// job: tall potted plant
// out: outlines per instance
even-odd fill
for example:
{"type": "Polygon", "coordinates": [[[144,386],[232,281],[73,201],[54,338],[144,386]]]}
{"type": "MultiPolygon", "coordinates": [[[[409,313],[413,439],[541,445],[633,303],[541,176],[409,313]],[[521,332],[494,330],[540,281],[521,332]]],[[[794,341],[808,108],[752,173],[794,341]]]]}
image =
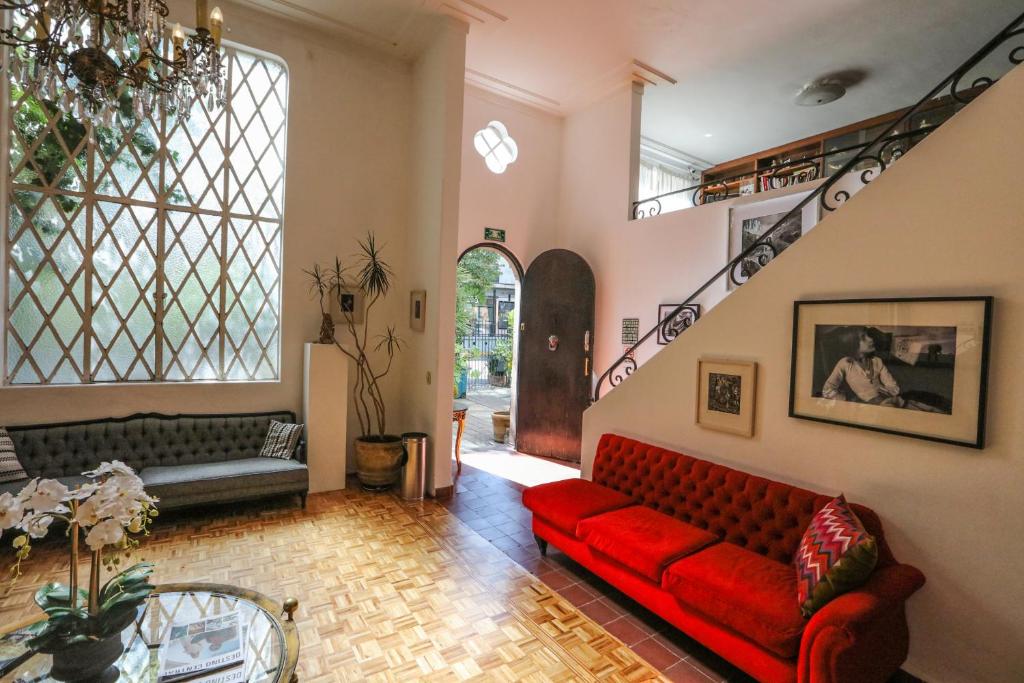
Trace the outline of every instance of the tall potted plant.
{"type": "MultiPolygon", "coordinates": [[[[397,480],[405,455],[401,437],[387,432],[386,409],[380,383],[390,372],[395,357],[403,343],[396,334],[395,326],[387,326],[384,333],[370,339],[369,334],[371,314],[376,304],[386,298],[392,286],[393,271],[383,257],[373,234],[369,233],[359,244],[360,251],[353,266],[346,266],[336,257],[333,265],[323,269],[316,265],[305,272],[310,280],[311,290],[319,295],[322,314],[325,310],[325,296],[340,301],[342,293],[357,290],[365,300],[362,328],[356,326],[353,309],[342,308],[343,326],[350,344],[346,346],[332,334],[329,339],[354,362],[356,376],[352,388],[352,401],[360,427],[360,435],[355,440],[357,475],[364,488],[374,490],[388,489],[397,480]]],[[[320,341],[327,341],[322,328],[320,341]]]]}

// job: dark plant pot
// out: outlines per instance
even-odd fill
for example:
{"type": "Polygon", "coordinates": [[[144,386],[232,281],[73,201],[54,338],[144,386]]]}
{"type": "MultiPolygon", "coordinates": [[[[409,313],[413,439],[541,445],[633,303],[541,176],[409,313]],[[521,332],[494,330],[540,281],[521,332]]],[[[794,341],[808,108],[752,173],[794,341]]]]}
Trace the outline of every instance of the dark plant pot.
{"type": "Polygon", "coordinates": [[[360,437],[355,439],[356,466],[358,479],[365,490],[387,490],[398,480],[404,460],[405,450],[400,437],[395,435],[360,437]]]}
{"type": "Polygon", "coordinates": [[[50,675],[54,679],[68,683],[104,683],[117,680],[120,672],[114,665],[123,653],[124,647],[120,633],[105,639],[72,644],[52,653],[53,660],[50,675]]]}

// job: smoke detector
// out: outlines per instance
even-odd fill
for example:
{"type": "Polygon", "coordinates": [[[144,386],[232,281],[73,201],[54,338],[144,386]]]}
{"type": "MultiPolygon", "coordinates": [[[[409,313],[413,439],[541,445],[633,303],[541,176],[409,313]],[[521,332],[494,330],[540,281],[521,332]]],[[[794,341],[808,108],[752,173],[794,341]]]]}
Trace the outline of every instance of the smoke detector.
{"type": "Polygon", "coordinates": [[[834,101],[844,96],[847,88],[838,79],[824,78],[806,84],[796,95],[794,99],[795,103],[800,106],[820,106],[834,101]]]}

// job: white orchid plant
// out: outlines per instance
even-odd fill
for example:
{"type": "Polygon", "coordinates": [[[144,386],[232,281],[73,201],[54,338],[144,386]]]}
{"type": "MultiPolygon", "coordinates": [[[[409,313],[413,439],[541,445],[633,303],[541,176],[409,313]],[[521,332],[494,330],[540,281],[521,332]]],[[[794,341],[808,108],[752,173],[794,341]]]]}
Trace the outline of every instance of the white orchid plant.
{"type": "Polygon", "coordinates": [[[148,581],[152,564],[139,563],[119,573],[100,588],[101,569],[114,570],[139,547],[138,535],[148,535],[152,520],[157,516],[156,499],[145,492],[142,481],[129,466],[115,460],[83,474],[91,481],[72,489],[53,479],[32,479],[18,494],[0,493],[0,532],[12,531],[16,560],[10,570],[12,587],[21,574],[21,564],[30,554],[33,541],[45,537],[56,520],[64,523],[71,548],[69,585],[50,583],[38,590],[34,599],[50,618],[34,626],[35,636],[30,645],[42,651],[60,646],[100,639],[117,634],[135,618],[138,607],[154,588],[148,581]],[[79,541],[83,535],[92,557],[88,590],[78,588],[79,541]]]}

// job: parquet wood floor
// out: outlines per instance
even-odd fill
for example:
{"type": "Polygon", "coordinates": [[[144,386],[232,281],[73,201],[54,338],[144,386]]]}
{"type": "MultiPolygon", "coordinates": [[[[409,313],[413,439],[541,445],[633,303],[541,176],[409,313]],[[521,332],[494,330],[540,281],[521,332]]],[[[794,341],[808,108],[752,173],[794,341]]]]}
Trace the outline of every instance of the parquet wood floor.
{"type": "MultiPolygon", "coordinates": [[[[294,595],[301,601],[297,617],[301,637],[300,678],[304,683],[327,681],[663,681],[659,673],[622,643],[434,501],[406,504],[391,496],[350,490],[310,496],[308,510],[300,510],[293,500],[270,501],[164,516],[143,545],[143,558],[157,563],[156,581],[209,581],[233,584],[258,590],[277,600],[294,595]]],[[[36,614],[32,592],[46,581],[66,580],[67,558],[57,542],[37,547],[14,591],[0,599],[0,624],[13,623],[36,614]]]]}

